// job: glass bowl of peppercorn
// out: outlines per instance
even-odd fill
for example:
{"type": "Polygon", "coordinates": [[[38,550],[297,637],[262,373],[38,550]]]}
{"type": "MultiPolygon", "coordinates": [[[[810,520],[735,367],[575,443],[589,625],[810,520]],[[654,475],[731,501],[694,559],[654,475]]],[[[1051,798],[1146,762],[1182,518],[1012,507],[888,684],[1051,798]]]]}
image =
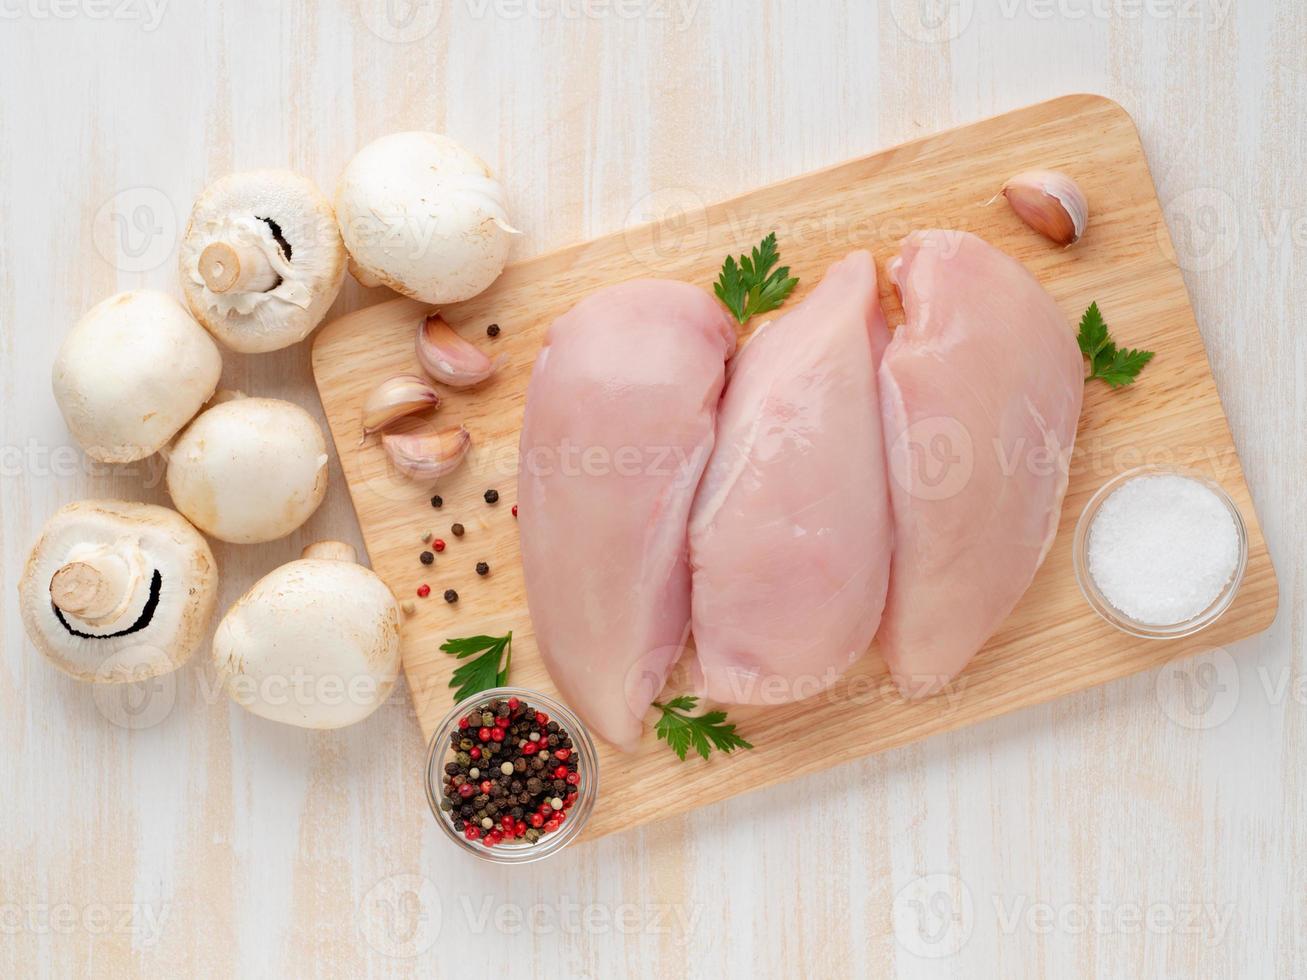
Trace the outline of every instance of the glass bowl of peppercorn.
{"type": "Polygon", "coordinates": [[[427,797],[433,813],[444,833],[461,848],[487,861],[511,864],[537,861],[558,851],[581,833],[593,808],[598,792],[597,754],[593,740],[582,723],[566,706],[539,691],[503,686],[478,693],[455,706],[440,723],[430,744],[426,777],[427,797]]]}

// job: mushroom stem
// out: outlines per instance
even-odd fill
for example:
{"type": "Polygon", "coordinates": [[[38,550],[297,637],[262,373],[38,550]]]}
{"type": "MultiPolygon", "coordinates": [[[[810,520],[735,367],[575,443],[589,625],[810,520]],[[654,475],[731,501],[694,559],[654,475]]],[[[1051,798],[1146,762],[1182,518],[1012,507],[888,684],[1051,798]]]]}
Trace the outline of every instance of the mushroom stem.
{"type": "Polygon", "coordinates": [[[198,261],[198,269],[208,288],[215,293],[238,292],[266,292],[277,284],[279,277],[265,253],[257,247],[241,243],[213,242],[203,249],[198,261]]]}
{"type": "Polygon", "coordinates": [[[327,540],[312,544],[303,549],[301,557],[305,559],[320,559],[341,561],[351,563],[357,563],[357,552],[352,546],[345,542],[327,540]]]}
{"type": "Polygon", "coordinates": [[[121,618],[131,600],[139,576],[127,561],[114,553],[103,552],[66,563],[56,571],[50,582],[50,597],[54,605],[62,611],[94,626],[105,626],[121,618]]]}

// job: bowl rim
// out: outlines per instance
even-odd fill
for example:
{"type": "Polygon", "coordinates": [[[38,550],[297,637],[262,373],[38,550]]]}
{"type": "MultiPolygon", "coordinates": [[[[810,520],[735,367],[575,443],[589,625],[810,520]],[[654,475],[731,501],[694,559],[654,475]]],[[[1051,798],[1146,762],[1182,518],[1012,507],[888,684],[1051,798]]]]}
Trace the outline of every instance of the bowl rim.
{"type": "Polygon", "coordinates": [[[588,822],[598,796],[599,786],[598,752],[589,730],[573,711],[554,697],[536,689],[516,686],[502,686],[482,691],[455,704],[438,724],[428,745],[424,781],[428,804],[436,821],[446,836],[463,850],[482,860],[499,864],[521,864],[532,863],[552,856],[579,836],[588,822]],[[503,844],[490,847],[469,840],[453,828],[452,820],[440,807],[440,783],[444,767],[437,764],[437,756],[448,752],[448,739],[460,718],[473,707],[493,699],[516,697],[545,711],[566,729],[578,754],[578,773],[577,798],[564,825],[535,844],[503,844]]]}
{"type": "Polygon", "coordinates": [[[1248,533],[1246,523],[1238,506],[1223,486],[1206,473],[1186,467],[1157,464],[1145,464],[1118,473],[1102,484],[1085,505],[1077,521],[1073,541],[1073,564],[1077,583],[1084,598],[1099,616],[1122,632],[1145,639],[1177,639],[1193,635],[1216,622],[1231,605],[1241,586],[1248,562],[1248,533]],[[1092,522],[1102,504],[1119,488],[1137,477],[1172,475],[1194,480],[1214,492],[1225,505],[1234,522],[1239,544],[1239,554],[1235,569],[1220,595],[1206,608],[1194,617],[1174,624],[1158,625],[1139,621],[1113,606],[1102,593],[1088,568],[1087,541],[1092,522]]]}

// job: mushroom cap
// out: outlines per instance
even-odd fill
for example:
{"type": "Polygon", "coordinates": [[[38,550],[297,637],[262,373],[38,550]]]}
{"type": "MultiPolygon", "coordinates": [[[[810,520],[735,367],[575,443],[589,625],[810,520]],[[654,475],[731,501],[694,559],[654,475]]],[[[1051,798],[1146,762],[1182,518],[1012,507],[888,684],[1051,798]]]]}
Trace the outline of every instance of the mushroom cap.
{"type": "Polygon", "coordinates": [[[160,506],[111,500],[86,500],[64,506],[50,518],[32,549],[19,585],[20,609],[26,633],[37,648],[61,670],[79,679],[103,683],[138,681],[172,671],[185,662],[201,644],[214,612],[219,577],[215,560],[205,539],[176,512],[160,506]],[[125,543],[138,550],[148,571],[159,574],[158,598],[152,610],[147,608],[154,590],[152,583],[135,596],[118,623],[97,628],[55,610],[49,589],[56,572],[90,548],[116,546],[125,543]]]}
{"type": "Polygon", "coordinates": [[[361,721],[383,703],[393,687],[400,665],[400,610],[392,593],[372,571],[352,562],[323,558],[306,558],[287,563],[262,578],[228,610],[216,630],[213,643],[213,661],[231,697],[252,713],[275,721],[313,729],[335,729],[361,721]]]}
{"type": "Polygon", "coordinates": [[[222,369],[221,355],[215,343],[176,300],[158,291],[136,290],[110,296],[87,311],[67,335],[57,355],[52,372],[53,393],[72,436],[91,457],[104,462],[119,463],[140,460],[158,451],[195,415],[216,389],[222,369]]]}
{"type": "Polygon", "coordinates": [[[209,407],[189,425],[169,450],[166,478],[169,493],[177,509],[205,533],[228,543],[260,543],[284,537],[302,525],[318,507],[326,493],[328,453],[322,428],[306,410],[292,403],[272,398],[248,398],[241,396],[209,407]]]}
{"type": "Polygon", "coordinates": [[[207,187],[195,202],[180,250],[180,276],[186,301],[197,319],[226,346],[238,352],[253,353],[277,350],[304,340],[322,320],[342,286],[347,258],[330,202],[310,179],[285,170],[258,170],[225,175],[207,187]],[[280,280],[267,290],[213,292],[200,272],[200,256],[214,243],[230,244],[260,252],[280,280]]]}
{"type": "Polygon", "coordinates": [[[513,232],[505,210],[503,189],[484,162],[448,136],[427,132],[402,132],[383,137],[365,146],[347,165],[336,190],[335,205],[341,232],[351,259],[351,270],[367,287],[383,284],[404,295],[429,303],[450,303],[468,299],[484,290],[503,271],[513,232]]]}

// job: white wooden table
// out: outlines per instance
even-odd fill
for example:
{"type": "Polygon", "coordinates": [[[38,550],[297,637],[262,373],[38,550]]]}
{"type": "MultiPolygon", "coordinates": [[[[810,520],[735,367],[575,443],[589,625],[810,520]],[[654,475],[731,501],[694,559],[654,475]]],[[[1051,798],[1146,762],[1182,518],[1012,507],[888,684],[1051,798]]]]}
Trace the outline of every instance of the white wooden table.
{"type": "MultiPolygon", "coordinates": [[[[857,4],[696,0],[421,0],[384,3],[142,0],[0,0],[0,975],[483,976],[1302,976],[1307,974],[1307,426],[1307,7],[1298,0],[889,0],[857,4]],[[379,134],[406,128],[445,130],[477,150],[506,178],[523,256],[650,218],[667,200],[716,198],[993,113],[1081,89],[1117,98],[1138,120],[1282,586],[1281,616],[1268,634],[1226,651],[571,851],[533,868],[495,870],[454,853],[428,817],[420,776],[424,749],[403,689],[361,726],[313,734],[264,722],[227,703],[200,662],[182,669],[139,715],[54,671],[23,638],[14,586],[36,529],[59,504],[91,495],[165,501],[156,459],[131,467],[94,467],[72,446],[50,394],[49,369],[57,344],[82,310],[114,290],[146,285],[176,292],[176,242],[193,198],[208,180],[228,170],[268,165],[300,169],[329,189],[352,151],[379,134]]],[[[293,538],[263,547],[218,547],[224,607],[258,577],[319,537],[359,538],[338,467],[326,505],[293,538]]],[[[227,357],[224,384],[318,408],[304,346],[275,355],[227,357]]],[[[348,285],[336,313],[385,298],[348,285]]]]}

